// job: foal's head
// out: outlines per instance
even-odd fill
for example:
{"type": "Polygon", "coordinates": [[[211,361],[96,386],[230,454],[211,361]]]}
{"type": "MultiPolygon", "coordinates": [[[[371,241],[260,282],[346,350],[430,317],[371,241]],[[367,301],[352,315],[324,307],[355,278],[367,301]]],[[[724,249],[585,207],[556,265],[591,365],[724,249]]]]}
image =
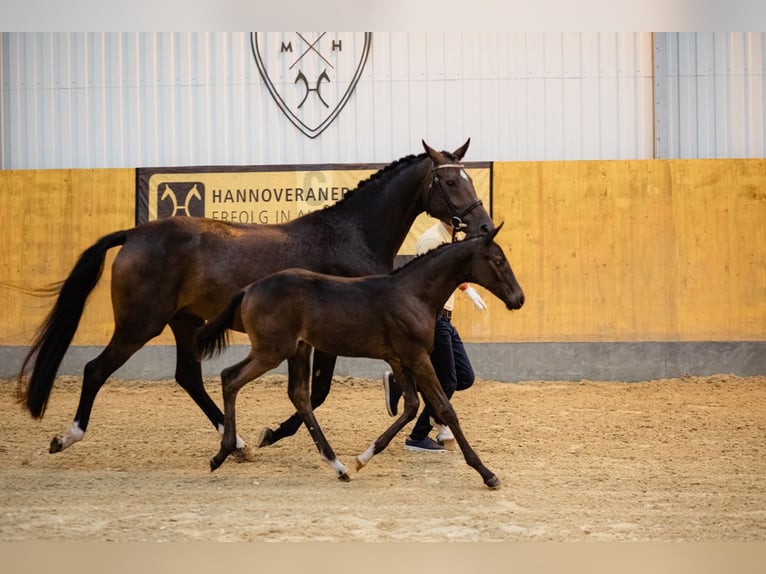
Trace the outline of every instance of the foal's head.
{"type": "Polygon", "coordinates": [[[518,283],[502,248],[493,240],[502,227],[502,222],[497,228],[477,240],[478,246],[472,261],[470,271],[470,281],[483,286],[505,303],[506,307],[510,310],[521,308],[525,301],[525,297],[522,289],[518,283]]]}
{"type": "Polygon", "coordinates": [[[461,162],[470,144],[470,137],[462,146],[453,152],[439,152],[431,148],[422,140],[423,146],[432,163],[431,183],[426,196],[426,211],[434,218],[450,222],[455,230],[465,232],[467,236],[479,235],[494,229],[494,225],[477,194],[472,181],[461,162]]]}

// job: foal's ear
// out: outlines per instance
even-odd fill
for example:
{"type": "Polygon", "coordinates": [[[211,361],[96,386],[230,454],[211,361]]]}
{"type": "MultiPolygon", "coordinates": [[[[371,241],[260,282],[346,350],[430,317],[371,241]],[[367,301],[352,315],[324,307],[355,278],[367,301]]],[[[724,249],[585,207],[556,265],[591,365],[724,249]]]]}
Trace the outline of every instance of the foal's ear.
{"type": "Polygon", "coordinates": [[[453,154],[456,158],[457,161],[461,161],[464,156],[469,146],[470,142],[470,136],[465,143],[459,148],[453,152],[453,154]]]}

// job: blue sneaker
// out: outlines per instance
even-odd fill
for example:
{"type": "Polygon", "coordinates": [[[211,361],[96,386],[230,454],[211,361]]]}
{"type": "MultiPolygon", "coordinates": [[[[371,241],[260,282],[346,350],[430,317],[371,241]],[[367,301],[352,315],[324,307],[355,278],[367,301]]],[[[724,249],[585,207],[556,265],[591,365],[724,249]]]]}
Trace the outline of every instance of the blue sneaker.
{"type": "Polygon", "coordinates": [[[438,443],[429,437],[425,437],[424,439],[418,440],[414,440],[408,437],[405,442],[405,449],[409,451],[424,452],[438,452],[443,453],[447,451],[438,443]]]}
{"type": "Polygon", "coordinates": [[[393,373],[390,371],[385,371],[383,378],[386,409],[390,417],[396,416],[398,412],[398,403],[402,393],[399,387],[394,380],[393,373]]]}

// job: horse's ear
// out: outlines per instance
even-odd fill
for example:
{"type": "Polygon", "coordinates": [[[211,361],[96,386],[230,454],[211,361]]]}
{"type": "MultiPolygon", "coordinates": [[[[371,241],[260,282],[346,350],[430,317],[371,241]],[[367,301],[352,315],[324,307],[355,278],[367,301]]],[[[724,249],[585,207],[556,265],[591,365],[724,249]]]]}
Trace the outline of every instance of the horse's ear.
{"type": "Polygon", "coordinates": [[[441,154],[435,150],[428,146],[424,140],[421,140],[424,148],[426,152],[431,159],[435,165],[441,158],[441,154]]]}
{"type": "Polygon", "coordinates": [[[486,243],[490,243],[495,240],[494,239],[495,237],[503,226],[505,222],[501,222],[499,225],[492,230],[485,236],[486,238],[486,243]]]}
{"type": "Polygon", "coordinates": [[[470,136],[465,143],[459,148],[452,153],[456,157],[457,161],[458,161],[462,160],[469,146],[470,142],[470,136]]]}

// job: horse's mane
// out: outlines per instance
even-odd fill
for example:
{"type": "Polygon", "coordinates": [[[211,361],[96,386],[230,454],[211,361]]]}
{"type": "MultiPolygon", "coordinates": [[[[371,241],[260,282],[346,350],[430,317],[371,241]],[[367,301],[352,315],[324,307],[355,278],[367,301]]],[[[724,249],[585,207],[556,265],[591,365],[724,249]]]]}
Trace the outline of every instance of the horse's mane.
{"type": "Polygon", "coordinates": [[[416,155],[411,154],[396,160],[380,169],[358,184],[357,187],[351,190],[340,200],[334,204],[326,207],[325,209],[330,209],[343,204],[354,195],[357,191],[375,184],[378,181],[405,164],[413,163],[417,160],[422,160],[426,153],[416,155]]]}
{"type": "MultiPolygon", "coordinates": [[[[396,170],[403,165],[412,163],[422,160],[426,155],[424,152],[417,155],[411,154],[394,161],[380,169],[358,184],[357,187],[351,190],[340,200],[334,204],[326,207],[325,209],[330,209],[334,207],[343,205],[345,201],[349,199],[358,191],[362,189],[373,185],[396,170]]],[[[452,161],[456,161],[454,153],[446,151],[439,152],[452,161]]]]}

